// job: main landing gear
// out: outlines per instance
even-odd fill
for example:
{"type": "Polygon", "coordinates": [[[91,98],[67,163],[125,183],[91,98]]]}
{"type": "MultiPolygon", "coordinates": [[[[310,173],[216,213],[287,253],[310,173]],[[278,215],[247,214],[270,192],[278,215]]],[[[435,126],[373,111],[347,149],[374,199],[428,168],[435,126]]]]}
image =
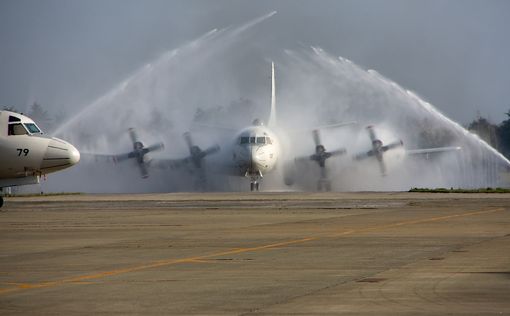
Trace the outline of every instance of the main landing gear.
{"type": "Polygon", "coordinates": [[[325,167],[323,167],[325,166],[321,167],[321,173],[320,178],[317,183],[317,190],[319,191],[323,191],[330,192],[331,190],[331,181],[328,179],[325,167]]]}

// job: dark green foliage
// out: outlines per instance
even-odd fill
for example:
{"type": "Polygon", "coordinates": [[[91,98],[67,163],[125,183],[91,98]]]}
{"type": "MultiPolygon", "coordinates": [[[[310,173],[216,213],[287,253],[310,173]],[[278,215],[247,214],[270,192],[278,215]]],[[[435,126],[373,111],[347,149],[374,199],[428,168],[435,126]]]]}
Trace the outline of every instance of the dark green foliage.
{"type": "Polygon", "coordinates": [[[46,131],[51,130],[52,126],[52,120],[49,115],[47,111],[39,104],[35,101],[31,106],[28,114],[27,115],[36,122],[37,125],[44,131],[46,131]]]}
{"type": "Polygon", "coordinates": [[[497,133],[500,148],[499,148],[503,155],[504,155],[508,158],[510,158],[510,109],[506,114],[508,118],[504,121],[498,126],[497,133]]]}
{"type": "Polygon", "coordinates": [[[467,129],[476,134],[488,143],[499,151],[505,156],[510,159],[510,110],[506,113],[507,119],[502,122],[498,125],[493,124],[483,117],[479,117],[468,125],[467,129]]]}
{"type": "Polygon", "coordinates": [[[469,124],[468,129],[469,130],[477,135],[484,140],[489,144],[495,148],[498,148],[498,141],[497,132],[498,126],[491,123],[486,119],[482,117],[478,117],[478,118],[469,124]]]}
{"type": "Polygon", "coordinates": [[[510,189],[504,188],[494,188],[488,187],[486,188],[472,189],[468,189],[456,188],[458,189],[450,188],[451,189],[443,188],[436,188],[432,189],[428,188],[413,188],[409,190],[409,192],[430,193],[510,193],[510,189]]]}

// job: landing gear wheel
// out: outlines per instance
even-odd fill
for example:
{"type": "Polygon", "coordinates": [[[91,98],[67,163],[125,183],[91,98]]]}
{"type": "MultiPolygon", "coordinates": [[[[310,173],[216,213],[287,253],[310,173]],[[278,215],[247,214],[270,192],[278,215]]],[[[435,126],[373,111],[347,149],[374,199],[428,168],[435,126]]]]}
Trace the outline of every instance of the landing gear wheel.
{"type": "Polygon", "coordinates": [[[250,184],[250,188],[253,193],[255,187],[255,183],[251,182],[250,184]]]}
{"type": "Polygon", "coordinates": [[[0,197],[0,209],[2,207],[4,202],[3,197],[0,197]]]}
{"type": "Polygon", "coordinates": [[[251,182],[250,184],[250,188],[252,192],[255,191],[259,191],[259,182],[251,182]]]}
{"type": "Polygon", "coordinates": [[[255,184],[255,190],[258,191],[259,191],[259,184],[257,181],[255,184]]]}

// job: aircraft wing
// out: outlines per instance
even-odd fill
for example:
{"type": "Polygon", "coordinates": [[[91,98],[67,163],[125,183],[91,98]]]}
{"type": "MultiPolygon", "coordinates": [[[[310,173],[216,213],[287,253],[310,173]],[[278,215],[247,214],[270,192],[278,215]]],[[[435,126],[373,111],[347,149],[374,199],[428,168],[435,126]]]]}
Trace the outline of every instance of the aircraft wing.
{"type": "Polygon", "coordinates": [[[389,144],[382,147],[382,151],[385,152],[391,149],[396,148],[403,146],[403,144],[402,140],[400,140],[389,144]]]}
{"type": "MultiPolygon", "coordinates": [[[[116,157],[119,155],[109,154],[100,154],[84,152],[80,152],[82,160],[83,159],[84,160],[96,162],[105,162],[114,163],[118,161],[116,157]]],[[[124,155],[128,155],[127,153],[124,155]]]]}
{"type": "Polygon", "coordinates": [[[338,128],[358,124],[358,122],[356,121],[350,121],[346,122],[340,122],[326,125],[322,125],[309,128],[300,128],[296,129],[290,128],[291,129],[286,129],[286,132],[290,134],[297,133],[310,132],[316,130],[324,130],[338,128]]]}
{"type": "Polygon", "coordinates": [[[347,122],[340,122],[327,125],[318,126],[313,129],[329,129],[342,127],[351,125],[355,125],[359,123],[356,121],[349,121],[347,122]]]}
{"type": "Polygon", "coordinates": [[[362,153],[358,154],[355,156],[354,157],[355,160],[362,160],[369,157],[374,156],[375,154],[373,150],[371,150],[365,153],[362,153]]]}
{"type": "Polygon", "coordinates": [[[175,169],[180,168],[184,166],[189,162],[189,158],[173,159],[166,159],[158,158],[156,159],[152,159],[150,162],[150,166],[151,168],[164,169],[175,169]]]}
{"type": "Polygon", "coordinates": [[[456,151],[458,151],[462,149],[461,147],[438,147],[434,148],[420,149],[406,150],[406,154],[413,155],[426,154],[443,152],[456,151]]]}

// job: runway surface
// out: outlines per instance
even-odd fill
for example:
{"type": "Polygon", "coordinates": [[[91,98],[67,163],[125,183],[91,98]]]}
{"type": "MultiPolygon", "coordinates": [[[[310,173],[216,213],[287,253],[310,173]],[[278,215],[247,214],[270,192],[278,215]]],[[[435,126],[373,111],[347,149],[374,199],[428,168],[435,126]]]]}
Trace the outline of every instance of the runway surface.
{"type": "Polygon", "coordinates": [[[0,315],[351,315],[510,315],[510,194],[350,193],[215,193],[209,194],[79,195],[8,198],[0,214],[0,315]]]}

